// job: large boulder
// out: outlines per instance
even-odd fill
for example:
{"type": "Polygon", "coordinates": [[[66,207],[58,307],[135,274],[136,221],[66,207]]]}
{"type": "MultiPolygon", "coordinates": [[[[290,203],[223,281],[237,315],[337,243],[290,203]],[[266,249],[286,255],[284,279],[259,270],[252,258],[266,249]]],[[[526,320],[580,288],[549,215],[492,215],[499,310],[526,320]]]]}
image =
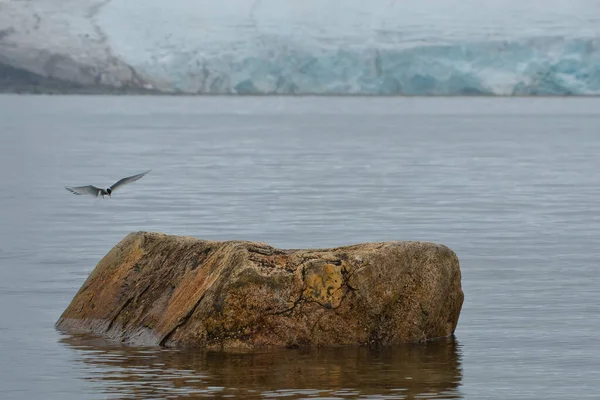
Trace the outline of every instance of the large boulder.
{"type": "Polygon", "coordinates": [[[281,250],[262,243],[239,241],[218,242],[156,233],[140,232],[129,234],[101,260],[57,322],[57,328],[70,333],[91,333],[137,345],[190,346],[212,349],[252,348],[276,346],[390,345],[408,342],[419,342],[452,335],[456,328],[464,297],[458,258],[447,246],[424,242],[394,242],[368,243],[329,249],[281,250]]]}

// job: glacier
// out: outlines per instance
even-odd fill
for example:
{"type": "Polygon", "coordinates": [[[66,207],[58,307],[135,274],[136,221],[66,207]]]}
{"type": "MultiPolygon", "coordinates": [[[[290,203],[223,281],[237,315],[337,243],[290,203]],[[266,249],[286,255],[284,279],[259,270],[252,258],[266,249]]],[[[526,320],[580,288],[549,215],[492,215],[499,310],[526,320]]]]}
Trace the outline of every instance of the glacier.
{"type": "Polygon", "coordinates": [[[344,0],[229,0],[226,4],[215,0],[30,0],[0,0],[0,62],[47,76],[88,84],[127,85],[152,88],[169,93],[215,94],[407,95],[600,95],[600,0],[531,0],[527,2],[514,0],[428,0],[344,0]]]}
{"type": "Polygon", "coordinates": [[[208,57],[191,52],[171,54],[165,62],[153,59],[136,64],[138,71],[161,80],[174,89],[184,92],[231,94],[337,94],[404,95],[587,95],[600,94],[600,41],[592,39],[537,38],[510,42],[475,42],[452,45],[428,45],[399,50],[390,48],[326,48],[285,41],[277,37],[262,37],[263,46],[251,50],[226,52],[208,57]]]}

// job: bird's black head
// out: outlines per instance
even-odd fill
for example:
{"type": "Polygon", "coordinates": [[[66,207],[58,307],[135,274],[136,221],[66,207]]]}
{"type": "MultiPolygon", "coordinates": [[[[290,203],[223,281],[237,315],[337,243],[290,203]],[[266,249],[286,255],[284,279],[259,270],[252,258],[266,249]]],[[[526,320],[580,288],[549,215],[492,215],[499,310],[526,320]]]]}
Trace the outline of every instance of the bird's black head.
{"type": "Polygon", "coordinates": [[[109,188],[106,189],[106,190],[109,195],[111,194],[112,190],[109,188]]]}

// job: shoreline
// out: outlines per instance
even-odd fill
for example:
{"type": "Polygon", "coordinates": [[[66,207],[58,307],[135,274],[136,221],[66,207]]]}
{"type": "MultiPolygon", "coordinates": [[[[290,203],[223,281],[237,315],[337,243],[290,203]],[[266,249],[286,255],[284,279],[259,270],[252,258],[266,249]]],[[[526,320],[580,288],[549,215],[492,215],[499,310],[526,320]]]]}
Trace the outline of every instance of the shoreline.
{"type": "Polygon", "coordinates": [[[114,95],[175,97],[327,97],[392,98],[599,98],[600,94],[543,94],[539,95],[533,94],[519,94],[511,95],[484,93],[443,94],[379,94],[339,93],[196,93],[177,91],[170,92],[131,86],[87,85],[61,79],[43,76],[22,68],[17,68],[0,62],[0,94],[7,95],[84,95],[91,96],[114,95]]]}

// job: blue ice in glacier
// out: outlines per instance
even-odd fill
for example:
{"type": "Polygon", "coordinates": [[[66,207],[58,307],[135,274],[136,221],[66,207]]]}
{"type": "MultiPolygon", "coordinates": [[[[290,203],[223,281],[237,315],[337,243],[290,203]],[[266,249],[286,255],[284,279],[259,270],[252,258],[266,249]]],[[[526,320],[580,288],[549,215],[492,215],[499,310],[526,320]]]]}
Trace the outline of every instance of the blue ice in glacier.
{"type": "Polygon", "coordinates": [[[157,86],[167,90],[197,93],[282,94],[464,95],[475,94],[528,95],[600,95],[600,0],[554,0],[550,2],[539,0],[464,0],[460,2],[449,0],[344,0],[230,0],[226,3],[208,0],[172,0],[167,3],[161,0],[112,0],[103,7],[97,21],[109,37],[112,51],[157,86]]]}

